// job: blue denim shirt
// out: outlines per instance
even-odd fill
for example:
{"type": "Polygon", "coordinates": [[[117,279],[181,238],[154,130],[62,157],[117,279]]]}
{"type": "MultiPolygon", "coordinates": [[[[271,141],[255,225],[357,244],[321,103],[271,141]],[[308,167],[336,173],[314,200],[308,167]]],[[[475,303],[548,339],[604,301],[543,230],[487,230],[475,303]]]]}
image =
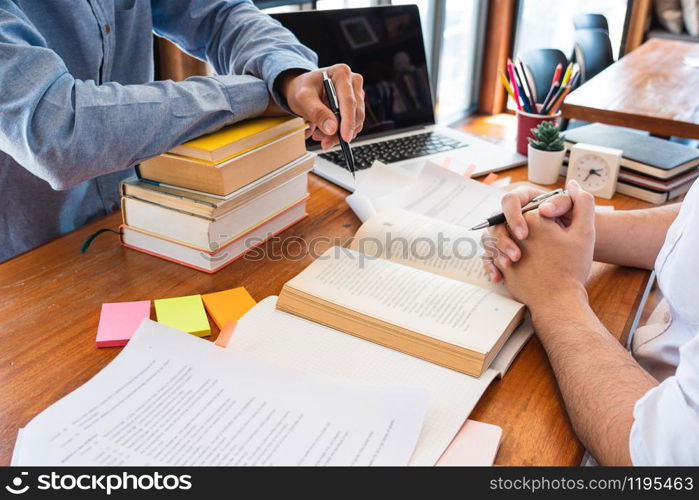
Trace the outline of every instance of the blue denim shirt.
{"type": "Polygon", "coordinates": [[[289,32],[246,0],[0,0],[0,262],[114,210],[119,201],[118,182],[134,173],[132,167],[144,159],[159,154],[188,139],[230,123],[260,114],[266,108],[270,94],[280,100],[274,93],[274,78],[287,69],[316,69],[316,56],[289,32]],[[210,62],[219,76],[191,78],[183,82],[153,81],[153,32],[176,43],[191,55],[210,62]]]}

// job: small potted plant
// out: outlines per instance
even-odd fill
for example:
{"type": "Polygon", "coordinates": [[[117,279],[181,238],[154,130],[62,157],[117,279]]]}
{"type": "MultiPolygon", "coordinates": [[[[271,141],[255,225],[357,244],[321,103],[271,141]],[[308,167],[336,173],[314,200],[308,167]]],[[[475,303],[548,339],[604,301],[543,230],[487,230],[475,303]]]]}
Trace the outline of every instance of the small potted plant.
{"type": "Polygon", "coordinates": [[[549,121],[543,121],[535,128],[530,130],[534,137],[529,137],[528,154],[528,179],[532,182],[546,185],[556,183],[560,174],[562,164],[565,153],[564,138],[560,133],[558,126],[549,121]]]}

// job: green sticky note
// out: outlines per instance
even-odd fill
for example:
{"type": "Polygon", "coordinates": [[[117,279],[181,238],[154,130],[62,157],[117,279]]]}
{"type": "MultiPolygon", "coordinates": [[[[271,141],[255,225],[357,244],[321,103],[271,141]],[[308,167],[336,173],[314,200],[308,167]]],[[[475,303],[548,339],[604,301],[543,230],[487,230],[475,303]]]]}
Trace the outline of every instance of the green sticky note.
{"type": "Polygon", "coordinates": [[[211,333],[209,322],[202,302],[201,295],[188,296],[164,299],[158,299],[154,301],[157,321],[165,325],[202,337],[210,335],[211,333]]]}

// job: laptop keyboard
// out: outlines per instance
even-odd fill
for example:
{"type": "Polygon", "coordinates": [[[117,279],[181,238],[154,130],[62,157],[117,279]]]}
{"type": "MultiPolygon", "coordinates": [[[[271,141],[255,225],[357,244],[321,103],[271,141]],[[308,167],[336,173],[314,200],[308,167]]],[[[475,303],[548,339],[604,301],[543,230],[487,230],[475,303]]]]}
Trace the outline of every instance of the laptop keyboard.
{"type": "MultiPolygon", "coordinates": [[[[391,163],[447,151],[467,146],[467,144],[435,132],[429,132],[382,141],[352,148],[356,169],[361,170],[369,168],[376,159],[386,163],[391,163]]],[[[320,157],[338,165],[347,168],[341,150],[319,154],[320,157]]]]}

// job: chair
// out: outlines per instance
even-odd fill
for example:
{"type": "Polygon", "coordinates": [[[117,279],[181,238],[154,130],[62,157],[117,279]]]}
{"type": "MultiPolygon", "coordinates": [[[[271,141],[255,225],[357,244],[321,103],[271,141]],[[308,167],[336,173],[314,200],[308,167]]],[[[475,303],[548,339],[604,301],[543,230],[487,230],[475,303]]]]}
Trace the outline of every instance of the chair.
{"type": "Polygon", "coordinates": [[[581,13],[573,16],[573,24],[576,31],[583,30],[604,30],[608,35],[609,31],[608,22],[604,15],[592,13],[581,13]]]}
{"type": "Polygon", "coordinates": [[[613,52],[609,36],[605,31],[598,29],[591,30],[579,30],[575,32],[575,57],[580,66],[581,75],[579,80],[581,84],[592,78],[614,62],[613,52]]]}
{"type": "Polygon", "coordinates": [[[564,71],[568,63],[567,59],[563,52],[557,49],[535,49],[524,54],[521,59],[524,64],[531,82],[534,87],[533,91],[535,95],[537,104],[543,102],[550,88],[556,66],[560,63],[564,71]]]}

